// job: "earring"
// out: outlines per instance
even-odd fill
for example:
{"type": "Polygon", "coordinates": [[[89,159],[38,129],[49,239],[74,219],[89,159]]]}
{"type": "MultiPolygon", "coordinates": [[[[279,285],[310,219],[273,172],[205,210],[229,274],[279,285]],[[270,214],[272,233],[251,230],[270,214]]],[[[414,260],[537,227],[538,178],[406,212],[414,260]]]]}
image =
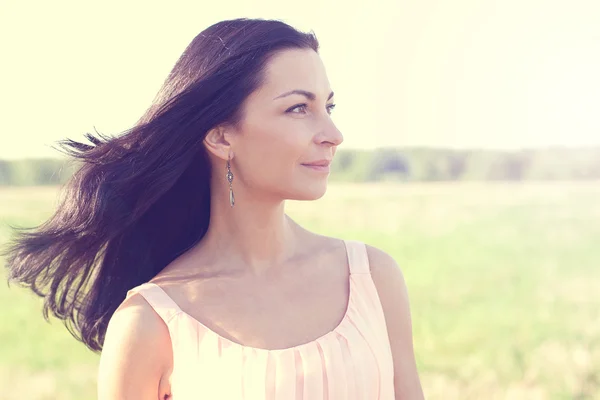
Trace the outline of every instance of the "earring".
{"type": "Polygon", "coordinates": [[[233,177],[234,177],[231,171],[230,164],[230,158],[228,158],[227,163],[227,171],[226,177],[229,183],[230,193],[229,200],[230,198],[230,206],[233,207],[235,202],[232,186],[233,177]]]}

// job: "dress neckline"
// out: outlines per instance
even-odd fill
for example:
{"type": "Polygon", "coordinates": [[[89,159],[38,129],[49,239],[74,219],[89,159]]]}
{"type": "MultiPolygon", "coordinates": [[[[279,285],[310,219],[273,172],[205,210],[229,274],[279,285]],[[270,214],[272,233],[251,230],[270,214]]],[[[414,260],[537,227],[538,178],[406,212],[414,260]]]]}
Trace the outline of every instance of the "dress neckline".
{"type": "Polygon", "coordinates": [[[347,265],[349,273],[348,281],[348,288],[347,305],[344,314],[340,321],[333,329],[310,341],[288,347],[276,349],[269,349],[241,344],[225,337],[216,332],[188,313],[180,308],[177,304],[166,292],[162,287],[153,282],[147,282],[143,284],[155,288],[168,298],[177,309],[177,311],[172,317],[182,316],[191,321],[209,334],[220,340],[225,342],[229,345],[248,351],[253,351],[259,353],[266,353],[277,354],[305,348],[326,340],[337,333],[349,322],[351,310],[353,306],[355,289],[353,279],[353,261],[346,240],[342,240],[346,249],[347,265]]]}

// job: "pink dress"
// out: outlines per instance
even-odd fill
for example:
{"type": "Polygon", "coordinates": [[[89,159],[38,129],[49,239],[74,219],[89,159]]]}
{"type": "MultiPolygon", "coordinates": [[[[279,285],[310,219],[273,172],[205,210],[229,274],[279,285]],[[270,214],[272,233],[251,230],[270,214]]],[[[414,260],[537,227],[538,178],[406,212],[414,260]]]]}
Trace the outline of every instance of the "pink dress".
{"type": "Polygon", "coordinates": [[[288,348],[271,350],[245,346],[222,337],[185,312],[156,284],[147,282],[132,289],[127,293],[127,297],[139,292],[164,321],[169,330],[173,349],[173,370],[171,389],[173,400],[356,400],[394,400],[392,355],[384,316],[378,294],[370,273],[366,248],[363,242],[344,239],[350,268],[350,293],[347,311],[337,327],[313,341],[288,348]]]}

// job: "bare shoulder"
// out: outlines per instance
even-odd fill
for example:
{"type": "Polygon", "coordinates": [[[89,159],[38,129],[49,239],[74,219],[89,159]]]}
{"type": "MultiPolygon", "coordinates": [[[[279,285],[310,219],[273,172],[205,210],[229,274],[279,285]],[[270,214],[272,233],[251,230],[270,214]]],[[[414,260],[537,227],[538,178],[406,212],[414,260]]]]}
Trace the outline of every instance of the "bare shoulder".
{"type": "Polygon", "coordinates": [[[383,292],[383,295],[390,294],[389,291],[396,292],[400,291],[405,292],[407,291],[406,284],[402,270],[396,260],[387,252],[371,245],[365,244],[367,251],[371,273],[378,290],[383,292]]]}
{"type": "Polygon", "coordinates": [[[168,329],[160,317],[140,294],[134,294],[123,302],[115,312],[109,322],[106,333],[98,369],[98,399],[157,399],[160,394],[159,390],[165,391],[165,383],[160,383],[172,360],[172,353],[168,329]]]}
{"type": "Polygon", "coordinates": [[[394,258],[386,252],[373,246],[366,245],[372,278],[377,290],[384,314],[393,358],[395,395],[397,399],[423,400],[424,397],[417,369],[413,345],[411,314],[407,285],[402,270],[394,258]]]}
{"type": "Polygon", "coordinates": [[[409,302],[407,285],[402,271],[396,260],[387,252],[371,245],[365,244],[368,256],[372,279],[376,287],[386,319],[389,328],[394,328],[398,325],[410,325],[409,302]]]}

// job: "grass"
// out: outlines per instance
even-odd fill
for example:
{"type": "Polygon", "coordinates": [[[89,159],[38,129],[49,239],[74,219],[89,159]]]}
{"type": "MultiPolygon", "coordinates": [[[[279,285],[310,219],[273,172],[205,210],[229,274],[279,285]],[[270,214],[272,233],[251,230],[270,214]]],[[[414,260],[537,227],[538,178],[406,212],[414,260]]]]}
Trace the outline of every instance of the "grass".
{"type": "MultiPolygon", "coordinates": [[[[287,212],[307,229],[336,237],[361,240],[389,252],[397,260],[405,275],[410,292],[415,348],[421,380],[428,399],[592,399],[600,393],[600,185],[596,182],[529,183],[373,184],[331,184],[326,195],[317,202],[288,202],[287,212]]],[[[59,321],[45,322],[41,314],[41,300],[21,289],[9,289],[2,283],[0,290],[0,381],[2,399],[92,399],[96,397],[96,373],[99,356],[92,353],[73,338],[59,321]]],[[[56,188],[0,188],[0,244],[10,237],[6,224],[33,225],[47,219],[56,203],[56,188]]]]}

